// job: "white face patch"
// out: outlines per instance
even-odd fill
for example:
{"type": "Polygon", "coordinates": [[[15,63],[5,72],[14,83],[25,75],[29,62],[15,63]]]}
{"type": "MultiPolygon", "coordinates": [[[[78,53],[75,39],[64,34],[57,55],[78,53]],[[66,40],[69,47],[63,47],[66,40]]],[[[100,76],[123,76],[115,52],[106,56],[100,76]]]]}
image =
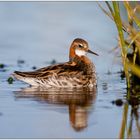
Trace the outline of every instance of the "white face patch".
{"type": "Polygon", "coordinates": [[[77,49],[75,51],[76,55],[81,56],[85,56],[86,55],[86,51],[77,49]]]}

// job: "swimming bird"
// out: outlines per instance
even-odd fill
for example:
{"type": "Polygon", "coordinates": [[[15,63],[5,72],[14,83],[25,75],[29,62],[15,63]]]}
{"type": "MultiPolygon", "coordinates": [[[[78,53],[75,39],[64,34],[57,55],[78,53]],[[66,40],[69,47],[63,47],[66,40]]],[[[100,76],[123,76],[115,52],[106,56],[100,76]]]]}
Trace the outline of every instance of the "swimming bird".
{"type": "Polygon", "coordinates": [[[72,43],[70,47],[69,54],[69,61],[64,63],[56,64],[42,68],[39,69],[34,71],[26,72],[15,71],[13,74],[13,76],[19,80],[23,81],[33,86],[41,87],[45,88],[54,87],[71,87],[69,88],[78,87],[92,87],[97,85],[96,73],[94,64],[91,61],[87,56],[87,53],[92,53],[90,54],[98,55],[98,54],[90,50],[88,44],[84,39],[76,38],[72,43]]]}

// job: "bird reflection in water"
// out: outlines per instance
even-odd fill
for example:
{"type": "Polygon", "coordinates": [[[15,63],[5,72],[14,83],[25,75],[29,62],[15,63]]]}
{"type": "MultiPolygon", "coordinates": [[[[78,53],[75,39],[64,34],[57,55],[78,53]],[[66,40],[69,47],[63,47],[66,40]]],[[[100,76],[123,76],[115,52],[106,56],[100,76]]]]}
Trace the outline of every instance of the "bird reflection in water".
{"type": "Polygon", "coordinates": [[[52,89],[52,88],[46,91],[45,91],[42,89],[41,89],[30,87],[31,88],[27,88],[20,91],[16,91],[15,93],[15,97],[18,98],[30,98],[36,101],[45,103],[63,105],[67,105],[69,110],[69,120],[71,125],[74,129],[76,131],[80,131],[87,127],[88,125],[88,116],[91,110],[91,106],[93,108],[94,103],[96,98],[96,87],[90,88],[71,89],[52,89]]]}

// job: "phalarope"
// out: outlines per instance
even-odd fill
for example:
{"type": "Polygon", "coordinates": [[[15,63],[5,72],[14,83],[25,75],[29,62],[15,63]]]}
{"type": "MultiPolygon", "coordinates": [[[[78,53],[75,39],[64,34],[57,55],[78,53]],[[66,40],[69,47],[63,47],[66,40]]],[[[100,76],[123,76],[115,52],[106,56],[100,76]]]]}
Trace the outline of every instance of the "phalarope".
{"type": "Polygon", "coordinates": [[[69,57],[69,61],[61,64],[57,64],[42,68],[39,69],[34,71],[29,72],[25,72],[15,71],[13,74],[13,76],[19,80],[23,81],[33,86],[48,88],[51,87],[92,87],[97,85],[96,74],[94,65],[86,55],[88,53],[94,54],[95,55],[99,55],[89,49],[88,44],[85,40],[78,38],[76,38],[72,43],[70,47],[69,57]]]}

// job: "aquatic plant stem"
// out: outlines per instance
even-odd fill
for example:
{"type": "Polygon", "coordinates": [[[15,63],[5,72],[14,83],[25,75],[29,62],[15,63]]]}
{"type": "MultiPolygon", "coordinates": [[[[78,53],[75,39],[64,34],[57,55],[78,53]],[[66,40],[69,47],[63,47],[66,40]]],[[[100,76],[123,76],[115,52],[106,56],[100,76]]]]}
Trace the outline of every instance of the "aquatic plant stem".
{"type": "Polygon", "coordinates": [[[125,138],[125,130],[127,125],[127,121],[128,111],[129,106],[130,105],[126,104],[125,103],[123,111],[123,115],[122,120],[121,127],[119,135],[119,139],[121,139],[125,138]]]}
{"type": "Polygon", "coordinates": [[[123,60],[124,69],[127,81],[127,88],[130,88],[130,81],[128,68],[126,64],[127,58],[127,49],[125,43],[123,32],[123,28],[121,20],[119,7],[119,3],[115,1],[111,2],[113,3],[114,13],[114,20],[116,24],[118,31],[120,43],[120,45],[119,45],[121,48],[122,62],[123,60]]]}
{"type": "Polygon", "coordinates": [[[134,14],[134,12],[131,7],[128,1],[124,1],[124,5],[126,9],[128,14],[128,17],[132,22],[133,20],[140,29],[140,21],[134,14]]]}
{"type": "MultiPolygon", "coordinates": [[[[129,23],[126,22],[123,22],[123,21],[120,16],[119,2],[114,2],[113,1],[111,6],[111,2],[105,1],[107,2],[105,2],[110,12],[106,11],[98,2],[98,4],[105,14],[111,18],[115,23],[117,28],[119,37],[118,41],[121,52],[122,60],[122,62],[124,69],[127,85],[127,88],[130,88],[131,84],[133,84],[129,82],[133,79],[132,78],[133,74],[140,78],[140,67],[138,67],[140,64],[136,61],[140,59],[140,34],[139,29],[138,29],[131,25],[130,22],[134,22],[136,23],[134,19],[136,19],[134,16],[132,19],[131,15],[136,16],[135,13],[140,7],[140,6],[136,4],[135,3],[136,7],[132,9],[132,8],[129,3],[130,2],[124,2],[124,4],[128,17],[128,19],[129,23]],[[132,60],[129,60],[128,55],[129,55],[129,51],[130,49],[133,51],[131,55],[132,60]],[[131,12],[127,10],[130,10],[130,7],[133,14],[130,14],[131,12]],[[126,33],[127,37],[124,38],[124,33],[126,33]],[[127,5],[129,5],[129,9],[128,7],[127,5]],[[133,62],[133,66],[132,64],[133,62]],[[131,21],[132,20],[134,21],[131,21]],[[138,65],[135,65],[136,64],[138,65]]],[[[140,25],[140,20],[139,23],[140,25]]]]}

